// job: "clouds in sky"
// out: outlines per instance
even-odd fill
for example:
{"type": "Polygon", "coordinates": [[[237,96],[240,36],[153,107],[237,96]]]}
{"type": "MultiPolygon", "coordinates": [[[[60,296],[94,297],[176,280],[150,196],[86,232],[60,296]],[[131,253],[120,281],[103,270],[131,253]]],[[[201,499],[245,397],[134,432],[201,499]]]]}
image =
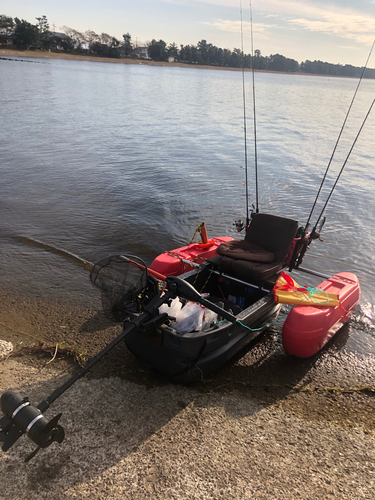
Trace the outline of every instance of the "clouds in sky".
{"type": "MultiPolygon", "coordinates": [[[[360,65],[373,41],[375,36],[375,0],[338,0],[329,2],[317,0],[252,0],[253,28],[256,45],[266,54],[279,52],[288,57],[292,57],[300,61],[306,59],[320,59],[336,63],[360,65]]],[[[232,33],[240,29],[240,21],[232,19],[213,19],[205,23],[218,30],[232,33]]],[[[234,0],[205,0],[212,4],[238,7],[238,2],[234,0]]],[[[250,3],[242,1],[243,11],[243,30],[249,30],[250,22],[245,20],[250,3]]],[[[206,3],[201,0],[197,0],[193,3],[206,3]]]]}
{"type": "MultiPolygon", "coordinates": [[[[259,10],[259,14],[268,19],[274,19],[276,23],[268,24],[253,22],[254,33],[262,33],[273,37],[273,29],[283,26],[289,27],[289,29],[300,28],[308,31],[351,39],[360,43],[371,44],[375,35],[375,16],[374,9],[362,10],[356,9],[356,5],[362,5],[352,1],[352,7],[343,7],[344,2],[337,4],[310,2],[261,0],[253,4],[253,12],[255,6],[259,10]],[[269,11],[274,12],[269,15],[269,11]]],[[[208,23],[219,29],[232,32],[239,29],[240,21],[233,21],[218,19],[208,23]]],[[[230,0],[212,0],[212,3],[235,4],[230,0]]],[[[375,4],[375,0],[368,2],[369,7],[375,4]]],[[[244,26],[248,27],[249,23],[244,21],[244,26]]]]}

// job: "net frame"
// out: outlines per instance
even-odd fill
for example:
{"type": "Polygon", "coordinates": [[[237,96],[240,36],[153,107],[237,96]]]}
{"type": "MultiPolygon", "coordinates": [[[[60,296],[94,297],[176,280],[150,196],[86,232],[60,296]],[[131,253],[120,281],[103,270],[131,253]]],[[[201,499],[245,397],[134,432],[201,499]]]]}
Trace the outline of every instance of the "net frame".
{"type": "Polygon", "coordinates": [[[100,289],[103,311],[108,318],[116,322],[122,322],[128,317],[130,313],[138,312],[138,306],[139,298],[146,287],[148,275],[147,267],[143,260],[136,256],[121,254],[119,255],[112,255],[105,258],[96,263],[93,267],[90,274],[90,279],[94,286],[100,289]]]}

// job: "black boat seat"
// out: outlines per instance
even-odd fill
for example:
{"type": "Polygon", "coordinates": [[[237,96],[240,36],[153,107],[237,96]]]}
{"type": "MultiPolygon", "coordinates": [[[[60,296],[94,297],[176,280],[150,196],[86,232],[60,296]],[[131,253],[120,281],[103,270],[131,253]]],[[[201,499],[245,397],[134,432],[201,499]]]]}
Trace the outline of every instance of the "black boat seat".
{"type": "Polygon", "coordinates": [[[291,247],[298,228],[298,222],[292,219],[277,216],[269,214],[262,214],[258,213],[254,214],[244,240],[234,240],[221,244],[217,249],[218,256],[207,260],[217,266],[227,273],[245,281],[250,281],[263,282],[279,272],[283,267],[291,247]]]}

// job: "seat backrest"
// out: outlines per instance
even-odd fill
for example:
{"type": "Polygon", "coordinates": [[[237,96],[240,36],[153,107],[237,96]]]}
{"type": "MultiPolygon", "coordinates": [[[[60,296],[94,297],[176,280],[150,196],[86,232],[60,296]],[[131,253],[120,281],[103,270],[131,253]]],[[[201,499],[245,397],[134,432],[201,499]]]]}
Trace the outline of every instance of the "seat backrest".
{"type": "Polygon", "coordinates": [[[275,256],[277,262],[282,262],[286,258],[291,247],[298,228],[298,222],[292,219],[277,216],[269,214],[258,213],[253,215],[251,222],[245,237],[245,241],[259,245],[267,250],[271,251],[275,256]]]}

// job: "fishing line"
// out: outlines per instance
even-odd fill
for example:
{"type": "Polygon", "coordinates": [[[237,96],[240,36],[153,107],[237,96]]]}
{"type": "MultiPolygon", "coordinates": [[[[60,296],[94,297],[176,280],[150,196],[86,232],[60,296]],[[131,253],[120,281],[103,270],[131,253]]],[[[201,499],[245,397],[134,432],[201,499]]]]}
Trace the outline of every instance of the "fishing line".
{"type": "MultiPolygon", "coordinates": [[[[308,227],[314,210],[321,191],[332,162],[334,156],[339,142],[344,129],[352,107],[365,72],[375,43],[375,38],[372,45],[364,67],[363,68],[361,75],[356,88],[352,99],[336,142],[331,156],[316,197],[306,224],[305,227],[305,232],[308,227]]],[[[315,225],[314,230],[315,230],[323,214],[324,210],[323,209],[315,225]]],[[[328,200],[327,201],[324,207],[326,207],[328,200]]],[[[338,178],[335,184],[337,184],[338,178]]],[[[341,175],[341,171],[339,175],[341,175]]],[[[330,195],[331,197],[332,191],[330,195]]]]}
{"type": "Polygon", "coordinates": [[[353,149],[364,126],[370,113],[375,102],[375,98],[374,98],[366,115],[351,147],[342,167],[338,175],[329,195],[325,203],[316,223],[313,231],[315,230],[326,208],[335,188],[344,169],[353,149]]]}
{"type": "Polygon", "coordinates": [[[301,263],[310,242],[316,238],[320,235],[316,232],[318,224],[323,215],[332,195],[350,156],[355,145],[371,111],[375,102],[375,98],[374,98],[366,115],[357,134],[340,171],[319,216],[310,236],[306,239],[307,230],[306,232],[307,227],[305,227],[303,236],[300,241],[300,244],[295,246],[289,270],[297,269],[301,263]],[[301,250],[299,256],[298,254],[298,250],[301,250]]]}

